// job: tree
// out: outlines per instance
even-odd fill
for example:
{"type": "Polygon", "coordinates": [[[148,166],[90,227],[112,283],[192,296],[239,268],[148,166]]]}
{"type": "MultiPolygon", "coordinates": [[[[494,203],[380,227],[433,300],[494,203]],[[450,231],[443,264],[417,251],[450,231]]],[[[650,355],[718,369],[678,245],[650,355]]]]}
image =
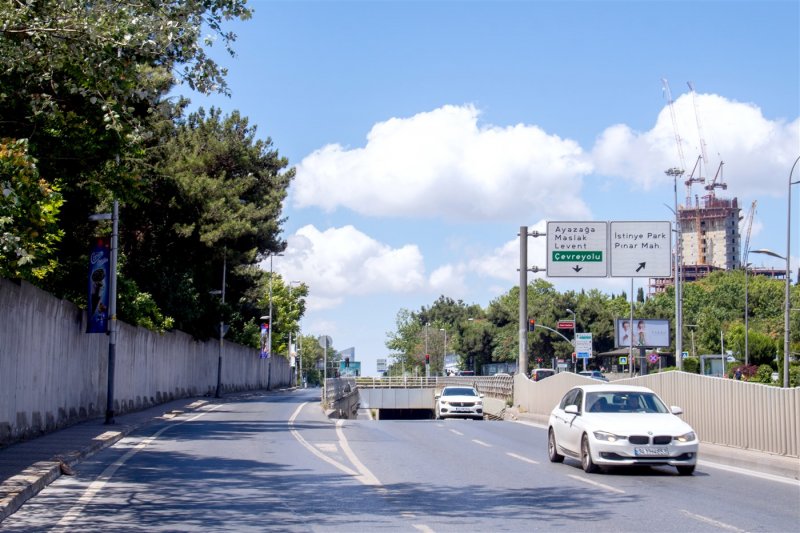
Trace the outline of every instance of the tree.
{"type": "Polygon", "coordinates": [[[0,140],[0,185],[2,192],[0,199],[0,276],[11,278],[21,278],[32,282],[44,277],[55,268],[54,248],[63,235],[57,224],[57,217],[63,200],[57,188],[40,177],[35,161],[28,153],[27,141],[0,140]]]}
{"type": "Polygon", "coordinates": [[[221,313],[242,315],[241,324],[257,319],[261,311],[253,305],[261,294],[256,290],[265,274],[255,266],[268,254],[281,251],[286,244],[278,239],[282,223],[281,208],[295,170],[284,171],[288,163],[273,147],[270,139],[256,140],[256,129],[237,113],[223,117],[219,110],[213,109],[208,112],[201,109],[180,122],[149,154],[152,170],[143,174],[142,185],[145,200],[132,202],[123,210],[124,222],[120,241],[132,259],[127,264],[125,274],[138,281],[141,290],[151,293],[166,314],[175,318],[177,328],[202,338],[212,333],[221,313]],[[227,267],[226,291],[226,309],[219,309],[216,298],[209,297],[209,290],[221,288],[223,265],[227,267]]]}

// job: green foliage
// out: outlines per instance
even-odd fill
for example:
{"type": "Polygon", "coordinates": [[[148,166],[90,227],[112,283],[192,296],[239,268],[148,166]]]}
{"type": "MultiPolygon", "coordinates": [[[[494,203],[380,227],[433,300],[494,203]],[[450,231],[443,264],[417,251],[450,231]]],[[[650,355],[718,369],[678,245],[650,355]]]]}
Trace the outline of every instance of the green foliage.
{"type": "Polygon", "coordinates": [[[771,376],[774,371],[773,367],[767,364],[761,364],[755,374],[750,380],[756,382],[766,384],[774,384],[771,376]]]}
{"type": "Polygon", "coordinates": [[[682,360],[682,369],[684,372],[691,373],[699,374],[700,369],[700,365],[699,358],[695,357],[688,357],[682,360]]]}
{"type": "Polygon", "coordinates": [[[57,187],[48,183],[40,177],[35,160],[29,155],[27,142],[0,138],[0,187],[2,191],[0,198],[0,276],[34,281],[44,277],[56,267],[54,252],[56,243],[61,239],[64,232],[57,227],[57,217],[63,201],[57,187]]]}

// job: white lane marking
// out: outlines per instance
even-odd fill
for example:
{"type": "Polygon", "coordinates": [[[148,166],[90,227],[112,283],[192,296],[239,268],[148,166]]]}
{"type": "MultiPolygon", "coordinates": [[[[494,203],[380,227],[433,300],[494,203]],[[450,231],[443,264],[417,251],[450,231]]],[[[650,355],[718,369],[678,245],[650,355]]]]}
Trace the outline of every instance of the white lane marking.
{"type": "Polygon", "coordinates": [[[740,532],[744,532],[745,530],[740,529],[732,525],[722,522],[700,515],[692,513],[686,510],[680,510],[687,516],[701,522],[712,525],[719,528],[740,532]]]}
{"type": "Polygon", "coordinates": [[[428,533],[436,533],[433,529],[426,525],[422,524],[413,524],[412,526],[416,529],[423,532],[428,533]]]}
{"type": "Polygon", "coordinates": [[[492,447],[492,445],[476,439],[472,439],[472,443],[473,442],[482,446],[487,447],[492,447]]]}
{"type": "Polygon", "coordinates": [[[336,426],[336,430],[339,437],[339,443],[347,457],[360,473],[359,481],[366,485],[377,486],[381,485],[381,483],[359,459],[350,447],[348,442],[344,435],[342,428],[344,421],[343,419],[338,419],[336,426]]]}
{"type": "Polygon", "coordinates": [[[568,475],[568,477],[609,491],[621,494],[625,494],[625,491],[617,488],[594,481],[581,477],[573,475],[568,475]]]}
{"type": "Polygon", "coordinates": [[[702,460],[698,460],[698,465],[700,466],[726,470],[732,472],[759,478],[767,480],[791,485],[796,487],[800,487],[800,481],[790,478],[745,469],[733,466],[715,463],[702,460]]]}
{"type": "Polygon", "coordinates": [[[218,404],[189,419],[172,423],[166,426],[151,436],[146,438],[141,441],[116,461],[104,469],[102,473],[94,480],[78,499],[78,503],[70,508],[54,527],[52,531],[66,531],[71,523],[76,520],[85,508],[104,487],[111,479],[118,469],[122,467],[127,461],[158,438],[163,433],[169,429],[178,425],[195,420],[216,409],[224,404],[218,404]]]}
{"type": "Polygon", "coordinates": [[[465,435],[463,433],[453,429],[450,429],[451,432],[457,435],[461,436],[465,435]]]}
{"type": "Polygon", "coordinates": [[[321,452],[315,447],[305,440],[294,427],[294,421],[303,408],[309,402],[306,402],[299,405],[298,407],[289,419],[288,424],[290,428],[290,432],[299,443],[314,455],[338,469],[347,474],[355,477],[359,477],[359,474],[346,466],[331,458],[321,452]]]}
{"type": "Polygon", "coordinates": [[[516,453],[507,452],[507,455],[513,458],[532,464],[540,464],[538,461],[530,459],[520,455],[514,454],[516,453]]]}
{"type": "Polygon", "coordinates": [[[328,453],[335,453],[338,449],[336,444],[334,443],[317,443],[316,446],[320,451],[328,453]]]}

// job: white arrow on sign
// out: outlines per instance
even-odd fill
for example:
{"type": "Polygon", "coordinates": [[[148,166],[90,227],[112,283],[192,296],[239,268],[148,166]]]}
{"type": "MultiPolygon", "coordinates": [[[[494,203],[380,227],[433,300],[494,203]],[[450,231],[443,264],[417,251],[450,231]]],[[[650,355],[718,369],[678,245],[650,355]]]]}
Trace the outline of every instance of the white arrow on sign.
{"type": "Polygon", "coordinates": [[[670,221],[611,221],[610,226],[609,239],[610,273],[611,277],[669,277],[672,273],[672,230],[670,221]]]}

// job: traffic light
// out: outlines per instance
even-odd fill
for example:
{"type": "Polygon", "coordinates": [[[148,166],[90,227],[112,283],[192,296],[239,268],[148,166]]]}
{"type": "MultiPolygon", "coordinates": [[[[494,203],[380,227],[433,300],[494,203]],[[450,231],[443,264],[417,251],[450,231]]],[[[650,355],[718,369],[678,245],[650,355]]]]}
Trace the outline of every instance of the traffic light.
{"type": "Polygon", "coordinates": [[[426,354],[425,357],[425,364],[428,365],[430,364],[430,358],[429,354],[426,354]]]}
{"type": "Polygon", "coordinates": [[[535,319],[529,319],[528,322],[528,330],[529,332],[533,332],[535,329],[535,319]]]}
{"type": "Polygon", "coordinates": [[[346,357],[345,360],[345,368],[349,368],[350,364],[350,360],[349,357],[346,357]]]}

